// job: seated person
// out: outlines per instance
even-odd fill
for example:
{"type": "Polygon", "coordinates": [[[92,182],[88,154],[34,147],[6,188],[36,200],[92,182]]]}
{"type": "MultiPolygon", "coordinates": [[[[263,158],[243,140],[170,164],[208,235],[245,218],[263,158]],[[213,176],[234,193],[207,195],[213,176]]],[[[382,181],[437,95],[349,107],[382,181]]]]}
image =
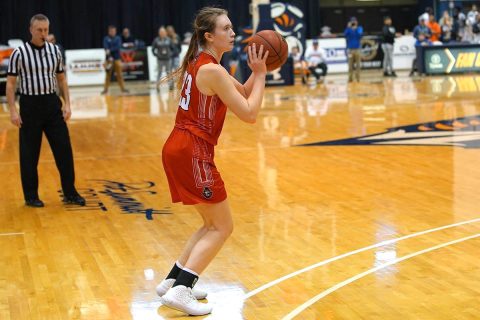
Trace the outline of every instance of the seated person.
{"type": "MultiPolygon", "coordinates": [[[[432,43],[427,37],[424,33],[419,33],[417,39],[416,44],[415,42],[415,47],[420,46],[427,46],[432,45],[432,43]]],[[[414,72],[418,72],[417,65],[417,58],[415,58],[412,63],[412,67],[411,71],[409,75],[412,76],[416,73],[414,72]]]]}
{"type": "Polygon", "coordinates": [[[122,34],[121,38],[122,42],[122,47],[126,48],[130,48],[135,47],[135,40],[131,35],[129,28],[125,28],[122,30],[122,34]]]}
{"type": "Polygon", "coordinates": [[[320,48],[319,45],[318,40],[313,40],[313,45],[307,48],[306,52],[304,57],[308,64],[308,68],[312,74],[316,77],[317,81],[320,80],[320,76],[326,77],[327,72],[326,57],[326,53],[324,49],[320,48]],[[318,69],[321,69],[322,73],[319,73],[318,69]]]}
{"type": "Polygon", "coordinates": [[[295,47],[292,47],[291,56],[293,60],[294,66],[294,70],[298,72],[301,75],[302,79],[302,83],[306,84],[307,76],[307,62],[303,59],[299,49],[296,45],[295,47]]]}
{"type": "Polygon", "coordinates": [[[426,24],[425,19],[422,14],[422,16],[419,21],[419,23],[413,30],[413,36],[418,40],[420,34],[423,34],[424,38],[430,38],[431,36],[431,31],[426,24]]]}

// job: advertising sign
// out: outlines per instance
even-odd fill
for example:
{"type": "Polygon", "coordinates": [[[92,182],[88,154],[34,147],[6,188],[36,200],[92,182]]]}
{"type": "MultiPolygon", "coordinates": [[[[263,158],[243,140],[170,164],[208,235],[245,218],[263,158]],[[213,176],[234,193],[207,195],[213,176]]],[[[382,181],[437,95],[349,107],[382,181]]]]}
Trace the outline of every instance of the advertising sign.
{"type": "Polygon", "coordinates": [[[100,85],[104,83],[105,79],[105,71],[103,66],[105,59],[105,49],[83,49],[81,50],[66,50],[66,68],[68,85],[100,85]]]}
{"type": "MultiPolygon", "coordinates": [[[[326,54],[326,63],[328,66],[328,73],[344,73],[348,72],[348,60],[346,52],[346,42],[345,38],[332,38],[328,39],[319,39],[319,46],[325,50],[326,54]]],[[[312,46],[312,40],[307,40],[307,46],[312,46]]]]}
{"type": "Polygon", "coordinates": [[[425,48],[424,58],[425,70],[427,74],[449,74],[453,73],[476,72],[480,72],[480,46],[470,46],[468,47],[441,47],[437,48],[433,47],[425,48]]]}
{"type": "MultiPolygon", "coordinates": [[[[120,56],[122,61],[122,65],[123,77],[126,81],[135,80],[148,80],[148,61],[147,52],[145,48],[139,49],[134,48],[128,49],[120,49],[120,56]]],[[[113,76],[114,78],[114,72],[112,72],[113,76]]]]}
{"type": "Polygon", "coordinates": [[[394,43],[393,62],[393,66],[394,70],[405,69],[411,69],[413,61],[416,56],[415,43],[416,41],[414,37],[410,35],[406,36],[403,36],[396,38],[394,43]]]}
{"type": "Polygon", "coordinates": [[[381,41],[380,37],[376,36],[365,36],[361,38],[362,54],[362,63],[361,69],[375,69],[382,68],[383,58],[383,51],[381,48],[381,41]]]}

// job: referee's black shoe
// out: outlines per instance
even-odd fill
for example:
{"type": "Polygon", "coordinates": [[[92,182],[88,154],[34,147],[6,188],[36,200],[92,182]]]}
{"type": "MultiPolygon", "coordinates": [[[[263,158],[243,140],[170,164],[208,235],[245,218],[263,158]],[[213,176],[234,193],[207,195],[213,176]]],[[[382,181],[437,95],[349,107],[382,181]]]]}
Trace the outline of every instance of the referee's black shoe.
{"type": "Polygon", "coordinates": [[[77,194],[76,195],[70,196],[64,196],[63,198],[63,202],[67,204],[73,204],[81,206],[85,206],[86,204],[86,202],[84,198],[77,194]]]}
{"type": "Polygon", "coordinates": [[[39,199],[38,198],[34,198],[32,199],[27,199],[25,200],[25,204],[26,206],[39,208],[40,207],[44,207],[44,203],[39,199]]]}

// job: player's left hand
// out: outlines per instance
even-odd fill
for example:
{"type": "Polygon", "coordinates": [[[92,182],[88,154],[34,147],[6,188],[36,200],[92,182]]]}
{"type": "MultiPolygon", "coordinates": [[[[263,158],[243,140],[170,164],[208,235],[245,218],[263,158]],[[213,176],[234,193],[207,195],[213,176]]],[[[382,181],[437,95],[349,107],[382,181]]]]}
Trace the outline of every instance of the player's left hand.
{"type": "Polygon", "coordinates": [[[269,52],[267,49],[264,53],[264,47],[262,44],[260,47],[257,53],[255,42],[252,45],[248,46],[247,50],[248,54],[248,61],[247,63],[253,73],[264,74],[266,74],[266,60],[268,56],[269,52]]]}

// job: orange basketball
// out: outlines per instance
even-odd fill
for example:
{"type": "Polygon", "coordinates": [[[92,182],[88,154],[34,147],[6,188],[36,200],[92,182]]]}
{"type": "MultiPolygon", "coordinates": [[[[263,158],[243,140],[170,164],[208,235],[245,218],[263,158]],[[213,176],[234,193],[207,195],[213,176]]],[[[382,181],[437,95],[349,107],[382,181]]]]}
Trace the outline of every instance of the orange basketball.
{"type": "Polygon", "coordinates": [[[288,45],[285,39],[278,32],[271,30],[262,30],[253,35],[248,44],[250,45],[256,43],[257,53],[260,48],[260,44],[264,46],[264,53],[267,49],[269,53],[266,62],[267,70],[271,71],[280,67],[285,63],[288,57],[288,45]]]}

